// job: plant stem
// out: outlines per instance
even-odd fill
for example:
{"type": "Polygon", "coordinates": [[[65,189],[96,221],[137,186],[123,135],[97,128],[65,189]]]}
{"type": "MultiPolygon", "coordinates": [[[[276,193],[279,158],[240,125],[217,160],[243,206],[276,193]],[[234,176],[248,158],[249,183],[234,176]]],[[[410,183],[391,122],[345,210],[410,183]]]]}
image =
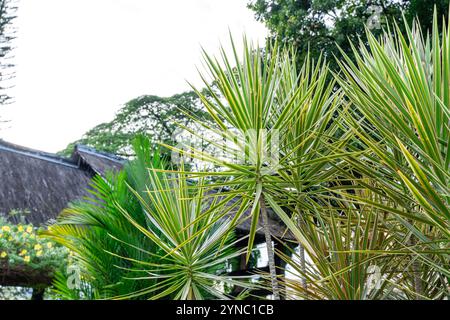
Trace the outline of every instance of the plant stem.
{"type": "MultiPolygon", "coordinates": [[[[305,252],[304,247],[300,242],[299,245],[299,251],[300,267],[303,274],[300,276],[302,286],[305,291],[306,295],[307,293],[307,286],[306,273],[306,269],[305,252]]],[[[297,219],[298,225],[300,230],[302,230],[303,221],[302,220],[301,216],[301,212],[299,208],[297,208],[297,214],[298,212],[297,219]]]]}
{"type": "MultiPolygon", "coordinates": [[[[299,247],[299,255],[301,271],[305,274],[306,274],[306,267],[305,256],[305,252],[304,248],[302,244],[300,244],[299,247]]],[[[303,274],[301,277],[301,283],[303,288],[307,293],[307,281],[305,276],[303,274]]]]}
{"type": "Polygon", "coordinates": [[[189,288],[188,294],[186,298],[186,300],[194,300],[194,296],[192,288],[193,287],[189,288]]]}
{"type": "Polygon", "coordinates": [[[276,270],[274,254],[269,226],[268,220],[267,209],[265,203],[265,199],[264,194],[262,192],[259,200],[260,204],[260,210],[262,218],[264,231],[267,250],[269,268],[273,295],[273,300],[280,300],[280,292],[278,284],[276,270]]]}
{"type": "MultiPolygon", "coordinates": [[[[421,275],[421,268],[420,263],[416,260],[415,260],[412,265],[413,277],[414,290],[416,294],[416,300],[423,300],[422,296],[423,292],[422,280],[421,275]]],[[[410,245],[412,246],[416,245],[416,241],[413,234],[411,237],[409,241],[410,245]]]]}
{"type": "Polygon", "coordinates": [[[423,292],[422,280],[421,277],[420,270],[420,266],[419,262],[415,261],[413,264],[414,280],[414,287],[416,294],[416,299],[419,300],[423,300],[422,296],[423,292]]]}

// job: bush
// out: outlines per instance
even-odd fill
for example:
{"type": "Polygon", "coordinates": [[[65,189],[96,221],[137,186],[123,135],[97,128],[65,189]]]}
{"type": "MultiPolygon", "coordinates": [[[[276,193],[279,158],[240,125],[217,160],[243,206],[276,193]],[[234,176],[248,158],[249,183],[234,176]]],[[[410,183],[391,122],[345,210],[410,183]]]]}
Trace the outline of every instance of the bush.
{"type": "Polygon", "coordinates": [[[68,249],[50,240],[40,237],[39,233],[44,228],[38,228],[30,224],[21,224],[15,225],[8,222],[4,218],[0,218],[0,265],[4,270],[9,269],[30,269],[39,270],[51,274],[56,270],[66,265],[69,253],[68,249]]]}

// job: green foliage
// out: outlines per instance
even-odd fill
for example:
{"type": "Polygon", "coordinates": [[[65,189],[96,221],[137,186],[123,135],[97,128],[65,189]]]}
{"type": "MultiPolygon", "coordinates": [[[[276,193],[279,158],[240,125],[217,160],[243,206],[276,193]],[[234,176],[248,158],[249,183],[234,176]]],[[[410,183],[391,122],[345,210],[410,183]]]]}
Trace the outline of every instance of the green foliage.
{"type": "MultiPolygon", "coordinates": [[[[282,259],[291,265],[288,275],[284,280],[294,299],[370,300],[379,299],[401,300],[406,299],[444,299],[448,294],[446,282],[449,275],[448,270],[441,269],[445,264],[442,258],[446,253],[442,248],[432,249],[428,243],[416,243],[412,245],[411,238],[415,236],[403,225],[396,215],[368,203],[372,201],[378,204],[384,200],[376,193],[367,189],[356,189],[354,185],[351,193],[340,193],[340,200],[331,197],[327,207],[324,203],[303,215],[304,219],[297,226],[298,232],[303,234],[308,258],[304,266],[300,263],[299,253],[293,252],[292,256],[279,252],[282,259]],[[366,205],[352,204],[355,192],[362,201],[367,201],[366,205]],[[424,282],[420,293],[416,290],[415,283],[419,278],[424,282]]],[[[434,235],[429,230],[427,235],[434,235]]],[[[346,191],[350,191],[347,184],[346,191]]]]}
{"type": "Polygon", "coordinates": [[[383,255],[383,252],[389,251],[393,252],[397,244],[393,239],[393,234],[385,229],[380,223],[378,213],[367,210],[368,212],[348,211],[344,217],[331,207],[326,218],[319,212],[308,212],[298,230],[304,235],[308,245],[305,245],[309,258],[304,269],[299,262],[298,254],[294,252],[292,257],[280,252],[281,257],[290,264],[296,277],[287,277],[285,281],[288,288],[292,289],[292,298],[319,300],[327,299],[342,300],[385,299],[390,298],[394,287],[393,278],[398,279],[398,274],[392,270],[401,270],[401,264],[407,264],[407,255],[402,256],[398,259],[388,255],[383,255]],[[371,272],[377,272],[383,277],[373,283],[369,280],[377,274],[371,272]],[[306,286],[302,285],[301,278],[306,280],[306,286]],[[370,287],[376,283],[379,287],[370,287]],[[370,253],[377,250],[378,254],[370,253]]]}
{"type": "Polygon", "coordinates": [[[134,260],[145,259],[146,255],[139,248],[154,252],[159,249],[143,235],[126,219],[120,210],[125,210],[131,214],[134,220],[143,225],[147,223],[146,216],[139,202],[129,189],[128,184],[138,188],[148,180],[147,168],[162,166],[159,157],[151,151],[147,142],[138,153],[137,159],[129,163],[121,173],[103,178],[99,176],[95,177],[92,183],[92,196],[85,201],[71,204],[60,216],[57,221],[44,235],[66,246],[74,252],[75,267],[79,269],[78,274],[73,275],[69,272],[60,273],[55,282],[56,292],[66,299],[85,299],[108,298],[134,292],[143,288],[153,281],[149,280],[133,281],[129,279],[137,274],[133,269],[137,265],[110,253],[120,254],[134,260]],[[71,281],[70,277],[79,275],[81,278],[71,281]]]}
{"type": "MultiPolygon", "coordinates": [[[[191,146],[173,146],[161,136],[159,142],[166,148],[210,164],[215,170],[187,171],[181,162],[178,170],[164,170],[156,154],[151,152],[151,140],[140,140],[133,149],[137,157],[120,175],[94,179],[93,198],[74,205],[66,211],[48,235],[75,251],[77,261],[82,269],[83,281],[78,293],[71,290],[64,275],[57,275],[56,286],[65,297],[173,299],[232,298],[219,285],[229,288],[237,284],[248,289],[257,287],[225,277],[221,272],[243,252],[233,250],[233,228],[244,219],[251,219],[247,252],[249,260],[261,217],[268,252],[270,275],[265,275],[275,299],[279,294],[278,282],[283,282],[288,288],[287,298],[318,299],[448,299],[449,295],[450,152],[450,31],[447,19],[440,23],[436,12],[429,35],[416,22],[411,28],[406,19],[402,26],[394,25],[384,33],[368,31],[364,41],[342,50],[343,59],[338,59],[332,78],[322,57],[311,58],[307,53],[297,60],[295,46],[280,47],[277,42],[268,45],[264,51],[245,40],[242,55],[234,49],[229,56],[223,49],[219,60],[204,53],[207,72],[212,78],[203,77],[207,89],[201,92],[194,89],[208,116],[180,107],[187,122],[173,121],[174,125],[199,138],[203,138],[213,149],[191,146]],[[294,277],[280,276],[275,272],[267,205],[294,238],[299,250],[290,255],[280,249],[277,253],[294,271],[294,277]]],[[[362,20],[363,14],[354,14],[363,2],[299,1],[271,2],[273,14],[288,4],[290,10],[304,10],[302,19],[324,19],[322,15],[339,5],[342,10],[340,17],[348,15],[362,20]],[[310,16],[309,5],[316,11],[310,16]]],[[[406,3],[402,2],[385,2],[394,9],[406,3]]],[[[420,1],[409,3],[419,8],[420,1]]]]}
{"type": "Polygon", "coordinates": [[[139,97],[126,103],[111,122],[103,123],[90,130],[79,140],[68,145],[68,147],[59,153],[69,156],[73,150],[74,144],[82,144],[87,145],[99,150],[126,157],[133,156],[132,141],[138,134],[143,134],[149,137],[153,144],[162,141],[172,143],[172,137],[177,127],[177,123],[185,125],[191,125],[191,120],[182,113],[180,109],[186,110],[201,117],[208,122],[208,116],[203,110],[198,97],[194,92],[191,91],[167,97],[161,97],[149,95],[139,97]]]}
{"type": "Polygon", "coordinates": [[[227,262],[243,254],[243,251],[235,250],[234,245],[231,220],[227,215],[235,206],[229,204],[229,199],[223,193],[219,196],[209,193],[201,181],[197,184],[190,185],[186,175],[182,173],[161,172],[150,168],[150,181],[146,188],[146,199],[140,196],[135,189],[134,193],[139,199],[147,214],[150,221],[147,227],[137,223],[124,209],[122,212],[128,220],[160,249],[156,252],[146,251],[151,261],[143,259],[135,262],[142,265],[143,271],[142,277],[136,279],[154,279],[159,281],[140,292],[132,293],[120,298],[128,298],[151,293],[151,299],[157,299],[166,297],[183,300],[213,298],[229,299],[229,297],[220,286],[232,285],[249,286],[240,281],[220,275],[226,273],[227,262]]]}
{"type": "MultiPolygon", "coordinates": [[[[432,36],[424,38],[418,26],[411,29],[405,21],[406,39],[398,26],[379,41],[370,31],[367,36],[369,48],[362,41],[359,49],[354,49],[355,65],[351,56],[345,55],[345,64],[340,62],[344,79],[336,75],[337,84],[327,81],[327,68],[319,63],[314,67],[308,57],[297,75],[295,52],[292,48],[284,52],[276,46],[266,48],[265,54],[244,40],[243,61],[235,51],[231,55],[233,63],[223,51],[221,62],[205,54],[206,65],[221,95],[208,97],[198,93],[214,121],[214,126],[206,126],[212,133],[228,139],[224,142],[213,140],[209,142],[229,153],[219,156],[196,149],[188,149],[191,155],[222,168],[217,172],[195,172],[199,176],[218,176],[222,185],[246,194],[249,202],[253,204],[249,248],[260,214],[267,203],[285,224],[308,255],[307,263],[300,263],[281,252],[277,253],[301,275],[295,281],[286,281],[296,297],[322,299],[440,299],[448,297],[449,163],[448,143],[449,139],[449,31],[444,23],[440,31],[436,17],[432,36]],[[275,167],[268,153],[276,130],[280,130],[279,157],[275,167]],[[378,267],[381,284],[375,291],[370,284],[370,266],[378,267]],[[342,86],[347,99],[343,99],[338,84],[342,86]],[[227,131],[229,123],[235,131],[227,131]]],[[[276,281],[271,267],[272,289],[276,293],[276,281]]]]}
{"type": "Polygon", "coordinates": [[[201,299],[207,297],[228,298],[220,287],[224,283],[233,284],[249,285],[219,275],[226,271],[227,262],[242,253],[234,249],[230,224],[223,216],[235,207],[226,205],[228,198],[206,197],[201,184],[189,186],[185,175],[178,176],[160,170],[164,165],[150,146],[150,140],[140,137],[134,144],[135,159],[128,163],[123,173],[103,179],[99,177],[93,179],[93,198],[71,205],[45,235],[75,251],[75,260],[80,269],[81,278],[77,289],[69,287],[70,274],[59,273],[54,284],[59,295],[65,299],[81,298],[94,299],[99,298],[122,299],[128,298],[147,299],[171,298],[176,299],[201,299]]]}
{"type": "Polygon", "coordinates": [[[286,281],[294,296],[310,299],[448,299],[449,217],[448,187],[449,169],[448,161],[449,117],[449,31],[445,23],[440,30],[435,16],[432,35],[424,37],[417,23],[412,29],[405,22],[406,38],[397,26],[393,35],[386,33],[378,41],[372,33],[367,34],[369,48],[363,42],[358,49],[354,48],[354,58],[345,55],[345,63],[340,63],[343,78],[336,77],[351,105],[341,110],[343,131],[351,132],[349,142],[338,151],[348,153],[341,159],[348,165],[340,170],[343,178],[334,182],[333,188],[328,188],[330,202],[313,208],[300,225],[291,224],[291,229],[300,241],[304,241],[310,260],[303,269],[298,260],[282,255],[306,281],[306,286],[297,279],[286,281]],[[380,281],[378,288],[369,287],[369,266],[377,268],[380,281]]]}
{"type": "Polygon", "coordinates": [[[31,224],[25,225],[22,224],[16,225],[9,223],[4,219],[0,217],[0,265],[4,268],[11,268],[11,269],[24,267],[39,270],[43,273],[47,273],[51,274],[57,270],[65,267],[69,253],[66,248],[40,236],[39,233],[44,229],[36,228],[31,224]]]}
{"type": "MultiPolygon", "coordinates": [[[[248,201],[252,205],[251,214],[252,221],[248,244],[248,256],[253,247],[259,219],[262,219],[267,243],[271,244],[265,209],[266,200],[281,220],[286,221],[290,218],[276,203],[272,198],[277,196],[293,183],[296,187],[301,179],[307,179],[309,185],[316,185],[333,174],[329,161],[332,157],[329,152],[334,149],[326,143],[325,137],[335,135],[335,125],[328,125],[340,98],[339,91],[333,92],[333,82],[327,82],[327,65],[320,60],[315,64],[308,59],[298,73],[295,61],[295,52],[292,47],[280,48],[276,45],[267,47],[264,56],[261,49],[254,46],[244,38],[244,48],[241,59],[231,38],[233,52],[228,56],[223,49],[221,61],[204,53],[207,72],[214,78],[210,79],[202,77],[209,92],[209,96],[196,91],[213,121],[212,124],[205,123],[194,115],[190,115],[198,126],[203,126],[208,135],[201,137],[222,152],[218,155],[195,147],[187,150],[165,146],[181,153],[187,153],[200,160],[208,162],[219,168],[218,173],[210,172],[198,172],[199,175],[215,176],[223,184],[230,188],[246,195],[243,205],[248,201]],[[218,93],[209,86],[208,82],[216,83],[218,93]],[[210,139],[215,136],[221,139],[210,139]]],[[[274,296],[278,295],[271,246],[267,244],[274,296]]],[[[308,206],[308,190],[305,184],[298,191],[299,205],[308,206]]],[[[235,214],[234,223],[242,218],[241,211],[235,214]]],[[[184,128],[194,135],[202,135],[189,128],[184,128]]],[[[287,203],[285,197],[281,202],[287,203]]]]}
{"type": "MultiPolygon", "coordinates": [[[[369,49],[361,44],[360,50],[354,49],[355,64],[347,55],[342,67],[344,77],[339,82],[356,109],[350,110],[346,117],[347,127],[355,136],[355,146],[364,151],[364,157],[351,159],[351,166],[371,179],[371,185],[361,184],[383,198],[376,206],[392,214],[399,221],[410,238],[405,244],[413,252],[423,251],[409,269],[416,275],[412,278],[410,290],[420,298],[448,297],[448,290],[443,289],[448,278],[450,210],[449,194],[450,160],[449,142],[450,137],[449,116],[450,61],[448,21],[439,28],[437,15],[435,15],[431,34],[423,34],[418,23],[411,28],[407,25],[405,37],[396,26],[394,35],[386,34],[379,40],[368,33],[369,49]],[[440,290],[435,290],[437,280],[440,290]]],[[[367,200],[354,196],[358,201],[368,204],[367,200]]]]}
{"type": "MultiPolygon", "coordinates": [[[[329,159],[323,137],[328,135],[333,136],[336,128],[329,125],[329,121],[339,100],[339,92],[333,92],[333,83],[326,83],[327,69],[325,64],[319,61],[315,66],[309,59],[298,74],[295,62],[291,57],[296,54],[292,50],[273,47],[262,57],[260,48],[255,48],[244,39],[244,60],[240,61],[236,51],[233,58],[238,71],[233,73],[229,59],[224,53],[222,64],[205,54],[208,70],[213,76],[219,92],[223,95],[224,100],[211,89],[209,97],[197,91],[214,121],[213,125],[203,124],[201,119],[191,115],[199,126],[203,125],[211,134],[203,138],[227,154],[218,155],[198,149],[185,150],[167,146],[181,153],[188,153],[199,159],[210,162],[224,169],[217,173],[222,184],[224,177],[229,179],[229,187],[246,192],[252,201],[254,215],[252,225],[256,227],[258,219],[258,202],[261,194],[268,196],[274,195],[287,184],[297,182],[302,178],[292,176],[292,170],[302,169],[297,174],[310,173],[304,179],[310,180],[312,184],[317,183],[321,170],[329,159]],[[272,154],[269,148],[274,146],[281,148],[280,158],[271,158],[272,154]],[[207,140],[215,134],[221,136],[219,140],[207,140]],[[301,167],[295,160],[304,162],[301,167]],[[233,130],[227,130],[229,123],[233,130]],[[231,141],[236,143],[232,146],[228,145],[231,141]]],[[[249,248],[253,245],[255,228],[250,235],[249,248]]],[[[214,172],[197,174],[215,176],[214,172]]],[[[236,221],[241,217],[236,216],[236,221]]]]}
{"type": "Polygon", "coordinates": [[[12,41],[15,39],[15,28],[13,27],[13,23],[16,17],[17,6],[15,0],[0,0],[0,105],[6,104],[11,98],[6,91],[11,85],[7,83],[13,76],[12,69],[13,65],[10,60],[13,47],[12,41]]]}
{"type": "Polygon", "coordinates": [[[342,69],[347,78],[340,82],[347,94],[358,110],[349,121],[349,126],[360,139],[360,144],[370,150],[369,159],[362,164],[367,169],[374,169],[369,173],[379,181],[380,185],[392,192],[410,193],[421,210],[416,210],[408,203],[411,199],[406,199],[402,202],[395,199],[414,215],[440,229],[448,240],[449,234],[450,206],[448,188],[450,181],[449,175],[450,155],[448,144],[450,137],[449,118],[450,92],[450,71],[449,28],[444,26],[440,37],[436,15],[432,36],[424,38],[417,23],[413,29],[407,28],[407,37],[402,36],[398,28],[394,37],[385,33],[384,40],[378,40],[369,33],[369,51],[362,49],[355,51],[356,64],[352,63],[348,56],[342,69]],[[383,163],[385,172],[379,172],[379,163],[383,163]]]}
{"type": "MultiPolygon", "coordinates": [[[[448,13],[449,0],[403,0],[399,1],[387,0],[318,0],[310,1],[288,0],[255,0],[249,2],[249,6],[255,13],[257,20],[264,22],[271,32],[272,36],[282,42],[293,44],[300,53],[299,57],[300,63],[304,60],[309,49],[311,59],[316,59],[322,54],[330,61],[332,69],[337,70],[338,68],[333,56],[341,57],[338,47],[342,48],[346,54],[352,56],[351,43],[356,43],[359,37],[364,37],[365,33],[364,29],[369,19],[376,11],[375,7],[379,7],[381,11],[380,27],[384,27],[394,22],[402,23],[402,11],[407,17],[409,22],[418,15],[424,30],[431,26],[431,20],[433,5],[437,6],[439,17],[448,13]]],[[[375,36],[382,34],[382,28],[375,28],[371,30],[375,36]]]]}

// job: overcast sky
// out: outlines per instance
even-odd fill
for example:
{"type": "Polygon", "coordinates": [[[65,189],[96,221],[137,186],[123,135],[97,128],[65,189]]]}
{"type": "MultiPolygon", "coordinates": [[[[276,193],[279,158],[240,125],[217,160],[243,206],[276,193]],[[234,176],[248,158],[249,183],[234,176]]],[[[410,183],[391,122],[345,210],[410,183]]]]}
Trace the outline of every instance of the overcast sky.
{"type": "Polygon", "coordinates": [[[250,39],[263,43],[267,32],[262,24],[255,21],[253,13],[246,8],[247,0],[32,0],[21,0],[17,18],[18,38],[15,54],[16,70],[15,87],[10,93],[15,97],[15,104],[0,108],[1,118],[11,121],[0,130],[0,137],[11,142],[45,151],[54,152],[61,150],[69,143],[79,138],[85,132],[101,122],[110,121],[124,102],[143,94],[166,96],[189,90],[186,80],[200,84],[196,69],[201,63],[200,44],[209,52],[216,53],[220,41],[227,43],[229,28],[238,40],[244,31],[250,39]]]}

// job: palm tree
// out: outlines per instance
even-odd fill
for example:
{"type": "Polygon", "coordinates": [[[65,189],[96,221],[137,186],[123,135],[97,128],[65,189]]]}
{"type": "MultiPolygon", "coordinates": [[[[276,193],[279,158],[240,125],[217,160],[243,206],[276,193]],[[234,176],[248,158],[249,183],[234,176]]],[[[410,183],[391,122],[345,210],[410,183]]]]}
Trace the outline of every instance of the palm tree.
{"type": "Polygon", "coordinates": [[[234,239],[229,212],[240,208],[229,204],[229,198],[224,194],[211,193],[199,182],[188,181],[186,175],[161,172],[165,164],[152,149],[148,139],[139,137],[134,144],[135,159],[125,166],[125,170],[117,175],[111,175],[106,178],[94,177],[92,185],[92,197],[73,204],[61,214],[57,222],[44,234],[72,250],[74,263],[79,269],[83,279],[78,279],[79,288],[69,288],[71,274],[58,274],[55,282],[56,292],[67,299],[132,299],[200,299],[213,297],[227,299],[231,296],[221,288],[225,285],[238,285],[244,289],[257,287],[243,277],[234,279],[226,275],[228,262],[242,254],[242,250],[236,250],[234,244],[242,239],[234,239]]]}
{"type": "Polygon", "coordinates": [[[137,155],[136,159],[128,164],[123,171],[117,174],[110,174],[104,178],[99,176],[94,177],[89,190],[91,196],[84,200],[73,203],[61,213],[56,223],[50,227],[43,235],[52,239],[70,249],[73,254],[71,266],[68,272],[61,273],[57,276],[55,284],[56,291],[65,299],[102,299],[137,291],[148,285],[152,280],[131,281],[127,278],[136,276],[136,272],[132,270],[135,265],[109,253],[114,252],[136,260],[145,259],[145,254],[137,248],[144,248],[148,251],[153,252],[158,250],[157,246],[135,230],[135,228],[123,215],[116,204],[118,203],[133,216],[135,220],[142,224],[146,223],[145,213],[139,202],[129,189],[128,184],[142,190],[142,185],[146,185],[148,180],[147,166],[160,167],[164,166],[164,161],[160,159],[157,153],[153,153],[148,140],[139,136],[134,143],[134,149],[137,155]],[[78,274],[83,275],[82,279],[70,279],[78,274]],[[77,283],[79,287],[69,285],[77,283]]]}

